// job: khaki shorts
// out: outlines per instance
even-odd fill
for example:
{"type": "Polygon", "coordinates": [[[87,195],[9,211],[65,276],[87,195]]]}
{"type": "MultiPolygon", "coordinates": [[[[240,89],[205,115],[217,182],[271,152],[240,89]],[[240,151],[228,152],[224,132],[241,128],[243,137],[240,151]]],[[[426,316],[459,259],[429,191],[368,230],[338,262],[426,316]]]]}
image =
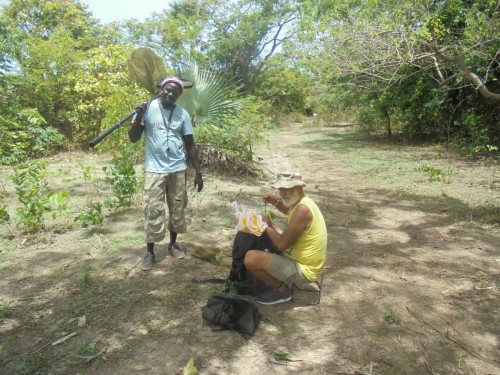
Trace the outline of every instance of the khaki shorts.
{"type": "Polygon", "coordinates": [[[274,254],[272,260],[270,268],[267,272],[271,275],[277,279],[282,281],[291,288],[294,285],[301,288],[311,283],[303,274],[300,269],[299,263],[285,256],[274,254]]]}
{"type": "Polygon", "coordinates": [[[169,174],[162,174],[146,172],[145,176],[144,197],[144,203],[143,207],[145,222],[144,220],[145,240],[146,243],[156,243],[162,241],[165,236],[165,219],[166,215],[165,208],[165,202],[167,203],[169,214],[169,222],[168,226],[169,230],[178,233],[184,233],[187,231],[185,217],[185,208],[188,202],[186,187],[186,171],[182,171],[169,174]]]}

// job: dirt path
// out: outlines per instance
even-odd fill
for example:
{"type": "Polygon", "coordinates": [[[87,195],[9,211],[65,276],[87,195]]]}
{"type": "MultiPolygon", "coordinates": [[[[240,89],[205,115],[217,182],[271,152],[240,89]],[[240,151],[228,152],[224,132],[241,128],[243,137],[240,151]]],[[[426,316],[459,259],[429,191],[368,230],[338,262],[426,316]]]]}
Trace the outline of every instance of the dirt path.
{"type": "Polygon", "coordinates": [[[174,261],[165,255],[165,243],[158,246],[158,262],[152,272],[141,272],[135,267],[143,251],[140,208],[135,208],[97,232],[77,230],[51,235],[50,239],[12,250],[2,269],[1,298],[16,301],[9,317],[0,325],[2,362],[5,373],[61,373],[124,374],[182,374],[183,365],[192,357],[201,375],[373,374],[500,374],[499,349],[500,332],[498,279],[500,229],[496,226],[457,222],[447,211],[454,197],[438,198],[415,196],[404,199],[394,191],[355,171],[346,158],[332,151],[335,129],[310,129],[298,124],[274,133],[256,150],[263,167],[273,173],[285,170],[299,170],[307,183],[307,194],[317,201],[324,214],[329,232],[329,245],[322,300],[319,305],[311,306],[296,302],[260,308],[268,319],[262,323],[253,339],[246,341],[234,332],[213,332],[201,323],[201,309],[212,294],[220,292],[220,285],[192,284],[192,279],[227,276],[227,269],[194,257],[195,249],[211,248],[230,249],[232,237],[231,202],[236,199],[243,206],[261,208],[261,193],[267,190],[268,180],[232,179],[207,176],[204,193],[191,196],[190,213],[192,219],[189,236],[179,238],[189,251],[186,261],[174,261]],[[44,345],[74,330],[78,335],[55,348],[44,345]],[[291,352],[294,362],[282,363],[272,358],[276,352],[291,352]],[[92,348],[90,361],[79,349],[92,348]],[[83,270],[91,270],[86,284],[83,270]],[[77,323],[83,315],[87,322],[77,323]]]}
{"type": "MultiPolygon", "coordinates": [[[[402,374],[446,373],[451,374],[499,374],[498,360],[499,320],[494,311],[498,309],[498,271],[499,253],[498,230],[486,233],[484,228],[467,228],[451,223],[447,214],[438,210],[423,210],[411,201],[403,201],[388,190],[375,185],[371,180],[357,173],[334,153],[316,145],[317,128],[311,132],[298,124],[270,138],[267,146],[258,150],[263,163],[271,171],[300,170],[308,184],[307,191],[319,204],[323,211],[329,230],[329,250],[322,302],[319,306],[307,307],[297,304],[263,307],[264,311],[276,325],[264,324],[254,340],[224,367],[224,371],[206,373],[273,374],[324,374],[364,372],[369,373],[402,374]],[[274,364],[269,359],[271,352],[288,351],[301,361],[284,366],[274,364]]],[[[262,186],[247,186],[243,188],[250,194],[259,196],[266,189],[262,186]]],[[[333,130],[325,130],[325,137],[333,130]]]]}

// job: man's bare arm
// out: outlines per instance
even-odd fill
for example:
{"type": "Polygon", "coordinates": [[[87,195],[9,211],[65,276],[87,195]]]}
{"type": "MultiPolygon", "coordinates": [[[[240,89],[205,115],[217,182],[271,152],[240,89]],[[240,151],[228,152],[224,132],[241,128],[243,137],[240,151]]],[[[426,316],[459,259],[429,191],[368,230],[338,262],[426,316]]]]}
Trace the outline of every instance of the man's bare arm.
{"type": "Polygon", "coordinates": [[[184,135],[183,138],[186,147],[186,151],[191,161],[196,173],[195,178],[194,184],[198,192],[202,191],[204,185],[203,178],[201,172],[201,167],[196,146],[194,140],[193,135],[184,135]]]}
{"type": "Polygon", "coordinates": [[[280,251],[284,251],[292,246],[304,231],[310,227],[313,218],[312,213],[306,205],[299,204],[296,208],[288,225],[281,233],[278,232],[279,228],[274,228],[275,225],[270,221],[271,224],[266,228],[265,232],[269,237],[272,242],[277,248],[280,251]]]}
{"type": "Polygon", "coordinates": [[[129,138],[132,143],[136,143],[141,137],[145,127],[132,123],[128,131],[129,138]]]}
{"type": "Polygon", "coordinates": [[[142,119],[145,112],[149,103],[146,101],[136,107],[137,112],[135,117],[128,131],[129,138],[132,143],[136,143],[142,136],[144,130],[144,126],[141,125],[142,119]]]}

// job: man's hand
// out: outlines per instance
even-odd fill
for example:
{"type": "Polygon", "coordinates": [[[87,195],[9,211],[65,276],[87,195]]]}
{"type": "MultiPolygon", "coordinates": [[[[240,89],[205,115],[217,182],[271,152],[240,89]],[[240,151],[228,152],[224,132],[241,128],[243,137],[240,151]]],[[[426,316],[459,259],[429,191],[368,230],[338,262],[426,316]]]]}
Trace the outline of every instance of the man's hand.
{"type": "Polygon", "coordinates": [[[136,112],[135,116],[128,131],[129,138],[132,143],[136,143],[142,136],[144,130],[144,126],[141,126],[143,116],[148,106],[148,102],[144,101],[135,108],[136,112]]]}
{"type": "Polygon", "coordinates": [[[196,173],[194,181],[194,185],[195,189],[197,186],[197,192],[201,192],[203,188],[204,184],[203,179],[203,177],[201,173],[196,173]]]}
{"type": "Polygon", "coordinates": [[[145,101],[136,106],[135,110],[139,113],[144,113],[147,109],[147,107],[149,103],[148,101],[145,101]]]}
{"type": "MultiPolygon", "coordinates": [[[[140,125],[141,122],[145,112],[149,103],[150,102],[145,101],[140,104],[136,106],[135,111],[136,109],[136,114],[134,120],[134,124],[140,125]]],[[[131,137],[132,143],[133,142],[137,141],[140,137],[138,138],[135,136],[131,137]],[[132,140],[133,137],[134,140],[132,140]]],[[[141,136],[142,134],[142,128],[141,130],[141,136]]],[[[129,138],[130,136],[130,131],[129,133],[129,138]]]]}
{"type": "Polygon", "coordinates": [[[273,225],[272,224],[272,222],[270,218],[267,214],[261,214],[262,220],[262,222],[266,223],[269,226],[273,225]]]}
{"type": "Polygon", "coordinates": [[[289,207],[286,206],[283,202],[281,198],[272,193],[267,192],[263,195],[263,199],[266,204],[269,203],[272,205],[282,213],[286,215],[289,211],[289,207]]]}
{"type": "Polygon", "coordinates": [[[276,206],[279,201],[279,197],[278,199],[274,194],[267,192],[265,194],[264,192],[263,198],[265,203],[268,203],[274,206],[276,206]]]}

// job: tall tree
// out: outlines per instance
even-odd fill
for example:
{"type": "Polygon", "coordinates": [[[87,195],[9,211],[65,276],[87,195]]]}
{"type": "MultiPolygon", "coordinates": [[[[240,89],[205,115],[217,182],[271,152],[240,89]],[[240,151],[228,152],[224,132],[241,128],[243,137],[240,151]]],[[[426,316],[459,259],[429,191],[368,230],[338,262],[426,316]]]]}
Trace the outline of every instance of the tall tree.
{"type": "Polygon", "coordinates": [[[500,76],[499,53],[500,45],[499,2],[491,0],[459,0],[437,1],[418,0],[411,2],[402,2],[395,0],[351,0],[340,2],[329,0],[316,1],[303,0],[302,4],[311,16],[302,18],[304,29],[309,32],[310,39],[304,39],[295,52],[306,66],[316,73],[330,92],[335,91],[338,99],[357,100],[357,105],[368,105],[373,110],[379,110],[382,117],[392,116],[403,124],[408,134],[450,136],[454,133],[475,142],[500,144],[500,134],[498,130],[500,93],[499,80],[500,76]]]}
{"type": "Polygon", "coordinates": [[[297,20],[296,2],[292,0],[281,0],[277,1],[265,0],[180,0],[172,4],[170,9],[165,10],[162,14],[153,16],[144,23],[127,22],[122,26],[130,36],[129,41],[135,44],[150,47],[174,67],[178,67],[184,63],[193,59],[202,67],[214,69],[223,72],[231,80],[242,81],[245,91],[252,91],[258,78],[269,66],[269,59],[280,50],[283,44],[295,31],[295,24],[297,20]]]}
{"type": "Polygon", "coordinates": [[[85,43],[91,42],[97,36],[98,30],[98,20],[90,16],[86,6],[77,0],[11,0],[9,4],[4,8],[3,12],[12,26],[21,31],[27,36],[31,37],[36,36],[46,40],[55,32],[61,28],[70,33],[71,39],[78,40],[83,44],[79,48],[85,48],[85,43]]]}
{"type": "Polygon", "coordinates": [[[156,13],[141,23],[134,19],[119,23],[120,28],[126,36],[127,42],[133,45],[150,48],[158,55],[163,58],[167,67],[173,69],[188,65],[194,60],[206,67],[206,56],[203,32],[207,19],[202,1],[190,0],[180,0],[172,3],[160,13],[156,13]]]}
{"type": "MultiPolygon", "coordinates": [[[[15,93],[7,98],[12,102],[0,109],[0,116],[5,120],[0,125],[5,130],[12,148],[27,149],[41,131],[58,132],[65,135],[72,144],[83,145],[100,131],[101,122],[106,121],[106,116],[117,108],[123,109],[124,103],[140,90],[128,80],[126,60],[131,48],[120,45],[120,37],[115,26],[102,27],[79,1],[69,0],[47,1],[43,0],[12,0],[2,11],[5,27],[14,31],[19,38],[18,47],[4,52],[3,61],[15,60],[17,69],[9,75],[8,88],[2,92],[15,93]],[[9,112],[9,108],[16,108],[15,113],[9,112]],[[17,115],[27,113],[31,117],[17,115]],[[121,90],[121,95],[117,95],[117,90],[121,90]],[[129,95],[123,95],[128,90],[129,95]]],[[[127,112],[133,104],[128,103],[127,112]]]]}
{"type": "Polygon", "coordinates": [[[355,83],[367,89],[374,82],[378,88],[381,83],[389,87],[403,80],[412,71],[404,68],[409,67],[421,70],[429,68],[435,71],[435,76],[444,85],[452,83],[458,78],[464,78],[487,98],[500,102],[500,93],[492,92],[487,86],[495,80],[494,71],[499,70],[500,28],[500,2],[488,0],[471,1],[465,0],[433,1],[420,0],[409,2],[403,2],[394,0],[368,1],[353,0],[340,2],[329,0],[321,0],[316,7],[317,18],[313,22],[319,32],[313,35],[313,45],[335,71],[335,75],[342,76],[349,75],[355,79],[355,83]]]}
{"type": "Polygon", "coordinates": [[[269,60],[273,55],[280,51],[283,45],[294,33],[298,15],[296,6],[294,1],[286,0],[275,1],[265,0],[235,0],[229,1],[215,0],[209,7],[210,18],[209,23],[212,46],[208,53],[210,60],[215,62],[217,66],[226,71],[232,78],[241,80],[246,90],[251,92],[259,76],[270,67],[269,60]]]}

